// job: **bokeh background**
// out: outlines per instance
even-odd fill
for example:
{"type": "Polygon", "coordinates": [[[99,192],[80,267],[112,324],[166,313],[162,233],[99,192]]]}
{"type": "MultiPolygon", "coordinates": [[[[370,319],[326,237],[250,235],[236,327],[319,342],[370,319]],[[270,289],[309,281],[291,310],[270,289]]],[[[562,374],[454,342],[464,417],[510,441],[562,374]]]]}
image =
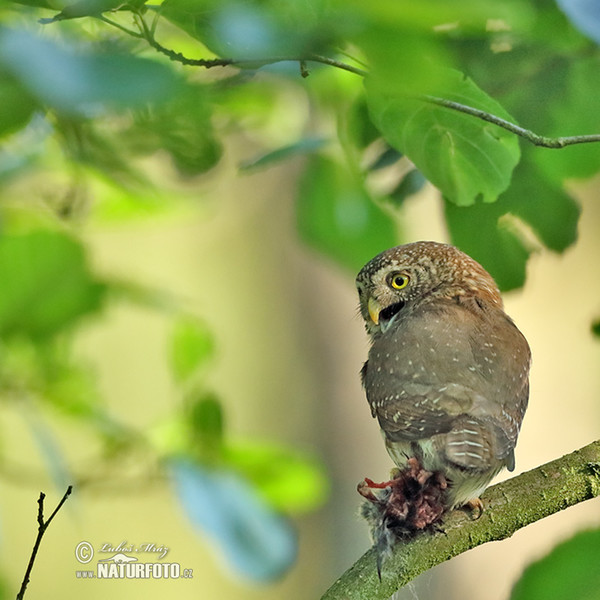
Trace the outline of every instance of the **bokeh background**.
{"type": "MultiPolygon", "coordinates": [[[[222,130],[218,160],[182,177],[163,148],[141,160],[154,185],[151,193],[109,181],[110,165],[77,160],[64,151],[70,144],[44,141],[26,170],[2,170],[3,234],[43,227],[59,228],[83,240],[91,271],[106,281],[119,282],[143,302],[110,296],[99,312],[82,321],[64,342],[72,358],[90,374],[103,411],[127,430],[142,432],[150,440],[123,452],[113,446],[110,461],[102,434],[72,412],[28,400],[28,390],[3,389],[0,417],[0,570],[6,598],[15,597],[36,535],[37,496],[46,491],[46,516],[52,511],[71,475],[81,482],[48,530],[36,562],[26,597],[147,598],[318,598],[370,545],[367,528],[358,515],[357,482],[366,477],[384,480],[391,466],[360,385],[359,372],[368,350],[353,282],[355,271],[311,244],[298,230],[298,189],[306,186],[307,160],[303,155],[245,170],[239,167],[267,149],[284,146],[297,138],[334,135],[344,118],[336,103],[361,91],[352,74],[319,70],[306,81],[311,93],[299,93],[296,70],[250,76],[250,93],[228,97],[212,119],[222,130]],[[214,351],[200,376],[202,389],[214,390],[223,411],[226,437],[291,447],[310,463],[311,499],[302,510],[290,511],[299,547],[296,563],[276,581],[257,584],[233,569],[216,542],[188,519],[161,455],[173,440],[164,431],[165,424],[182,406],[183,391],[169,364],[174,312],[198,315],[214,342],[214,351]],[[95,546],[150,543],[169,547],[168,559],[194,571],[192,580],[81,580],[74,572],[86,568],[75,560],[75,547],[83,540],[95,546]]],[[[545,248],[532,225],[521,222],[519,231],[531,251],[524,287],[505,293],[506,309],[529,340],[533,356],[530,403],[516,451],[516,475],[600,438],[600,342],[590,327],[600,315],[600,179],[567,179],[566,188],[581,207],[577,241],[560,253],[545,248]]],[[[526,566],[578,531],[600,526],[600,498],[582,504],[523,529],[507,540],[474,549],[424,574],[397,598],[504,600],[526,566]]],[[[451,241],[442,195],[429,183],[392,208],[396,243],[420,240],[451,241]]],[[[25,26],[37,35],[60,38],[58,31],[31,24],[32,17],[51,17],[61,5],[29,2],[36,9],[0,12],[10,27],[25,26]]],[[[0,160],[40,145],[39,127],[9,139],[0,160]]],[[[80,28],[88,42],[102,38],[103,23],[72,21],[50,24],[71,35],[80,28]]],[[[98,123],[98,132],[118,130],[123,114],[98,123]]],[[[184,50],[196,47],[166,28],[166,39],[184,50]]],[[[386,249],[388,228],[375,238],[374,252],[386,249]]],[[[64,134],[65,122],[56,118],[52,126],[64,134]]],[[[588,109],[597,115],[595,97],[588,98],[588,109]]],[[[386,173],[374,185],[386,190],[386,173]]],[[[12,346],[2,339],[3,357],[12,346]]],[[[5,45],[2,68],[9,71],[5,45]]]]}

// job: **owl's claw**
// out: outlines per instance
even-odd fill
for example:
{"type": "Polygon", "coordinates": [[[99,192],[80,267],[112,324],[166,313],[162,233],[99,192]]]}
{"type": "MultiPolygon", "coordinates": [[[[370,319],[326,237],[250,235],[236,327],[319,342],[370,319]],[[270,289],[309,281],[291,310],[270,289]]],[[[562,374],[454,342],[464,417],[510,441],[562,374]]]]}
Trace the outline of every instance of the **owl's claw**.
{"type": "Polygon", "coordinates": [[[484,506],[480,498],[475,498],[468,501],[464,506],[469,512],[472,520],[477,520],[483,515],[484,511],[484,506]]]}

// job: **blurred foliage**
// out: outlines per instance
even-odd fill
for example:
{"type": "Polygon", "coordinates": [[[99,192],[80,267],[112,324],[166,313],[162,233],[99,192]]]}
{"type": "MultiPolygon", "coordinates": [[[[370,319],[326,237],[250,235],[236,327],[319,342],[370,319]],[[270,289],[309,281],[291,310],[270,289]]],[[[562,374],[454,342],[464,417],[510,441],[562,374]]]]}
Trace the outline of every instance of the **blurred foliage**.
{"type": "MultiPolygon", "coordinates": [[[[263,581],[278,577],[294,561],[296,540],[285,514],[315,509],[326,497],[327,486],[320,462],[274,440],[237,440],[229,434],[222,399],[206,382],[216,343],[201,319],[130,282],[98,276],[90,264],[83,222],[158,216],[193,198],[193,183],[220,163],[232,138],[247,148],[239,173],[305,158],[298,188],[296,220],[301,238],[348,270],[355,271],[376,253],[401,241],[403,207],[427,184],[438,187],[451,240],[485,265],[505,291],[524,285],[527,259],[536,247],[562,252],[576,241],[580,208],[565,188],[566,180],[589,177],[600,171],[600,143],[555,150],[534,147],[497,126],[423,100],[425,94],[469,105],[549,136],[599,133],[600,16],[589,2],[508,1],[385,0],[367,3],[360,0],[168,0],[152,5],[140,0],[17,0],[0,3],[0,215],[0,391],[6,404],[25,398],[34,408],[51,407],[93,426],[109,460],[142,450],[153,468],[173,479],[175,492],[193,521],[214,540],[231,565],[246,577],[263,581]],[[81,324],[100,315],[108,302],[135,302],[167,313],[174,323],[166,360],[181,397],[175,409],[149,431],[133,431],[105,412],[93,373],[73,356],[73,341],[81,324]]],[[[41,448],[52,445],[37,424],[41,448]]]]}
{"type": "Polygon", "coordinates": [[[510,600],[566,600],[572,598],[583,600],[598,600],[600,596],[600,573],[597,568],[597,563],[600,552],[600,529],[596,529],[578,533],[571,538],[559,544],[546,556],[527,567],[519,581],[514,585],[510,600]]]}

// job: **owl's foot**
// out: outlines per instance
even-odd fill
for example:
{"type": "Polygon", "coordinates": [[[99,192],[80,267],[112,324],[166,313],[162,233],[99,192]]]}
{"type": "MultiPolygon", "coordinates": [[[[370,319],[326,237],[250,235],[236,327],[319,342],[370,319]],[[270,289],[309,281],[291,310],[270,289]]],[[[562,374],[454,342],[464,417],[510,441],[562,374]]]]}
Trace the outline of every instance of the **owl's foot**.
{"type": "Polygon", "coordinates": [[[472,519],[477,521],[483,514],[484,510],[484,506],[480,498],[474,498],[476,499],[469,500],[464,506],[469,512],[472,519]]]}
{"type": "Polygon", "coordinates": [[[377,551],[377,568],[380,575],[383,563],[398,539],[406,537],[431,526],[436,527],[447,508],[446,496],[447,482],[442,473],[425,470],[416,458],[410,458],[405,468],[393,473],[392,479],[378,484],[367,478],[358,484],[358,492],[369,502],[364,502],[361,508],[361,513],[371,526],[371,532],[377,551]]]}

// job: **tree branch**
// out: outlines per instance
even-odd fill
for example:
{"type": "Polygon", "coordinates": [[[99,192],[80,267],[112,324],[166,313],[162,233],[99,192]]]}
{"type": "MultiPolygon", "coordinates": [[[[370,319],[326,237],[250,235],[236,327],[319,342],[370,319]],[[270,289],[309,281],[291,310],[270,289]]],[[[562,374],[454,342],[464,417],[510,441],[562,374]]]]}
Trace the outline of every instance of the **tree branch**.
{"type": "Polygon", "coordinates": [[[68,498],[72,491],[72,486],[69,486],[61,500],[48,519],[44,522],[44,504],[45,494],[41,491],[38,500],[38,512],[37,517],[38,527],[38,531],[37,535],[30,558],[20,589],[15,600],[22,600],[25,594],[26,589],[29,582],[32,569],[43,537],[48,527],[55,516],[68,498]]]}
{"type": "MultiPolygon", "coordinates": [[[[154,25],[151,29],[145,21],[142,14],[134,13],[140,32],[136,33],[102,16],[101,20],[132,36],[145,39],[150,46],[173,61],[184,65],[202,67],[207,69],[217,67],[235,66],[249,68],[257,68],[282,62],[299,62],[301,75],[305,78],[308,74],[305,64],[311,62],[323,64],[347,71],[363,77],[368,76],[368,71],[341,61],[328,57],[316,54],[281,56],[248,59],[238,58],[191,59],[178,52],[165,47],[157,41],[154,35],[154,25]]],[[[425,94],[415,96],[422,101],[465,114],[496,125],[524,139],[537,146],[553,149],[558,149],[577,144],[600,142],[600,134],[553,137],[543,136],[497,116],[473,107],[449,100],[425,94]]]]}
{"type": "Polygon", "coordinates": [[[506,120],[481,110],[460,103],[445,99],[427,95],[419,95],[418,98],[426,102],[457,111],[497,125],[527,140],[537,146],[556,149],[576,144],[598,142],[600,141],[600,134],[581,135],[575,136],[558,137],[554,138],[539,135],[527,129],[521,127],[506,120]]]}
{"type": "Polygon", "coordinates": [[[441,532],[424,532],[403,543],[397,544],[391,557],[385,561],[380,582],[377,573],[375,548],[371,548],[347,571],[339,578],[323,596],[321,600],[384,600],[419,575],[434,566],[483,543],[505,539],[521,528],[576,504],[600,495],[600,440],[563,457],[489,488],[481,497],[485,510],[480,519],[472,520],[464,511],[454,510],[444,519],[441,532]]]}

